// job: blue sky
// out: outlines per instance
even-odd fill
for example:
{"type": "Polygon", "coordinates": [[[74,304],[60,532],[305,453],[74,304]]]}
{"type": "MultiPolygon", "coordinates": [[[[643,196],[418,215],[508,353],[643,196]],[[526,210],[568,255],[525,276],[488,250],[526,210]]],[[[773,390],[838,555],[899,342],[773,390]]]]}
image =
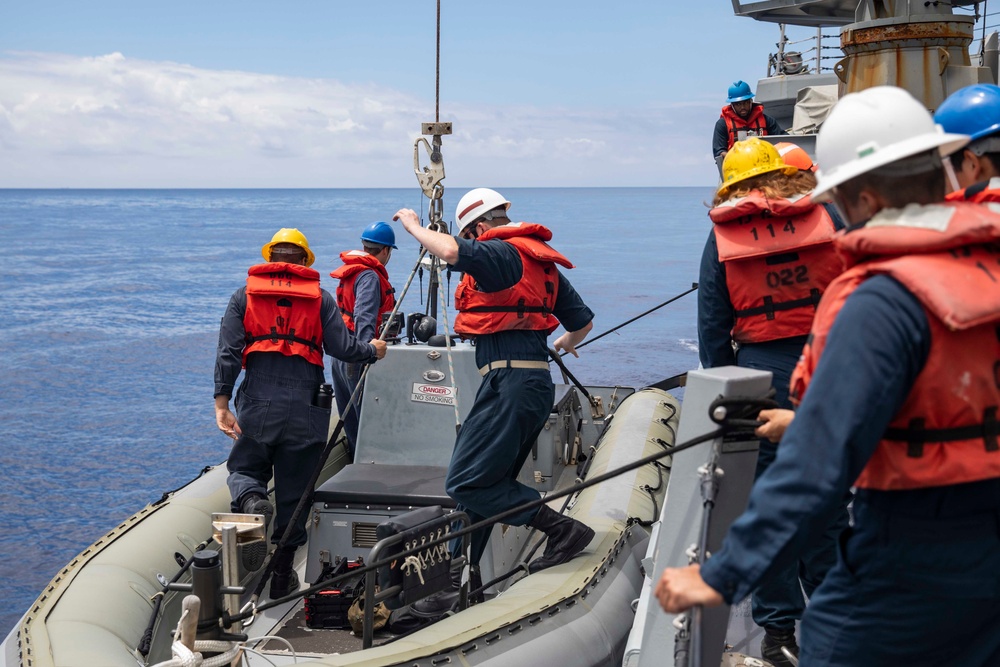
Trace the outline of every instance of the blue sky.
{"type": "MultiPolygon", "coordinates": [[[[412,144],[422,122],[434,118],[435,1],[427,0],[258,2],[105,0],[9,2],[0,5],[0,187],[413,187],[412,144]]],[[[442,0],[441,118],[455,122],[455,135],[445,138],[446,185],[539,186],[637,186],[712,185],[716,174],[710,155],[711,131],[730,82],[741,77],[756,86],[778,37],[777,26],[734,16],[730,0],[605,2],[442,0]]]]}

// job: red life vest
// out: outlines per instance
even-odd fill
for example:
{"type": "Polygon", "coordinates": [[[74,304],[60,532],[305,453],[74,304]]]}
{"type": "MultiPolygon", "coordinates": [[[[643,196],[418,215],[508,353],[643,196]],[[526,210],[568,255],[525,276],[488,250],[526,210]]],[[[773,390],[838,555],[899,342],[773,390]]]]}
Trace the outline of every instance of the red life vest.
{"type": "Polygon", "coordinates": [[[767,121],[764,114],[764,110],[761,104],[753,103],[749,114],[746,119],[739,117],[729,104],[722,108],[721,116],[725,121],[728,132],[728,141],[727,150],[731,149],[734,143],[739,140],[738,131],[746,131],[748,136],[767,136],[767,121]]]}
{"type": "Polygon", "coordinates": [[[456,289],[455,303],[459,313],[455,321],[455,331],[464,336],[475,336],[509,330],[542,330],[549,334],[558,327],[558,321],[551,313],[558,294],[558,276],[555,264],[572,269],[574,264],[546,243],[552,236],[551,231],[536,223],[518,222],[492,228],[478,237],[479,242],[498,238],[512,245],[519,253],[522,264],[522,276],[518,283],[506,289],[489,293],[480,291],[473,277],[466,272],[456,289]]]}
{"type": "Polygon", "coordinates": [[[947,201],[966,201],[977,203],[1000,202],[1000,178],[994,177],[995,178],[980,182],[961,190],[949,194],[946,198],[947,201]]]}
{"type": "Polygon", "coordinates": [[[380,285],[380,302],[376,322],[375,336],[380,335],[385,320],[391,313],[395,306],[394,289],[391,285],[384,265],[372,255],[364,251],[353,250],[340,253],[340,257],[344,264],[329,274],[340,281],[336,291],[337,303],[347,328],[351,331],[355,331],[354,311],[355,303],[355,285],[360,274],[367,270],[376,271],[380,285]]]}
{"type": "Polygon", "coordinates": [[[323,367],[323,335],[321,314],[322,296],[319,273],[313,269],[296,264],[276,262],[256,265],[249,269],[246,289],[247,305],[243,321],[246,341],[242,359],[244,368],[250,352],[278,352],[287,356],[298,355],[315,365],[323,367]]]}
{"type": "Polygon", "coordinates": [[[927,362],[855,484],[863,489],[898,490],[958,484],[1000,477],[997,410],[1000,403],[1000,252],[1000,215],[984,205],[960,204],[924,206],[917,211],[920,226],[911,226],[913,217],[904,213],[838,237],[837,243],[851,267],[830,285],[816,315],[813,332],[792,377],[791,392],[797,403],[804,396],[823,350],[829,330],[847,298],[864,281],[877,273],[891,275],[920,300],[928,317],[932,343],[927,362]]]}
{"type": "Polygon", "coordinates": [[[844,269],[832,243],[835,231],[834,222],[823,206],[816,205],[808,195],[793,200],[769,198],[755,190],[744,197],[726,202],[710,211],[718,248],[719,260],[724,263],[728,290],[734,311],[733,340],[742,343],[757,343],[809,334],[816,307],[825,288],[844,269]]]}

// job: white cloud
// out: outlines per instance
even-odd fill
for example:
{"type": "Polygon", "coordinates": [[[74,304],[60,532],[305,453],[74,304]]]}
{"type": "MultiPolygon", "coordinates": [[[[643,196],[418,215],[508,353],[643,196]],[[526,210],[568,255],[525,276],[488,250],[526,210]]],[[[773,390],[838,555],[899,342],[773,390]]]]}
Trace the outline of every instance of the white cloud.
{"type": "MultiPolygon", "coordinates": [[[[285,77],[237,71],[213,71],[176,63],[136,60],[117,53],[96,57],[10,52],[0,59],[0,187],[409,187],[415,184],[412,172],[412,145],[422,121],[432,120],[433,103],[376,85],[347,85],[334,80],[285,77]]],[[[495,98],[478,105],[452,106],[443,101],[443,120],[453,120],[457,133],[443,140],[448,182],[461,185],[484,183],[511,186],[685,185],[712,183],[715,176],[708,152],[716,105],[664,105],[659,108],[622,109],[618,108],[568,109],[501,106],[495,98]]]]}

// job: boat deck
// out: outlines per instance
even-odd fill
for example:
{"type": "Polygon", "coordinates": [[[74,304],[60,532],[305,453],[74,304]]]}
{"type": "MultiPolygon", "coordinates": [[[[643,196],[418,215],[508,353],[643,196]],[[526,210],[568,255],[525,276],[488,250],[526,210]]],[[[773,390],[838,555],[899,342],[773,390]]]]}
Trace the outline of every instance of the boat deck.
{"type": "MultiPolygon", "coordinates": [[[[324,654],[349,653],[362,650],[363,638],[349,629],[312,629],[307,626],[304,607],[299,603],[273,634],[291,643],[297,653],[303,654],[324,654]]],[[[288,653],[288,646],[277,640],[268,640],[257,649],[265,652],[288,653]]],[[[383,629],[374,633],[373,645],[378,646],[393,640],[398,636],[383,629]]]]}

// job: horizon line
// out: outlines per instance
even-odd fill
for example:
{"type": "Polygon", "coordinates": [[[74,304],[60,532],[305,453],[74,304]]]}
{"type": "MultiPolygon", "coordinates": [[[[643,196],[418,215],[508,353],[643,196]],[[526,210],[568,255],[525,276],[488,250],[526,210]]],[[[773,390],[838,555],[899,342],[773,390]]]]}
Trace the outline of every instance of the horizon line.
{"type": "MultiPolygon", "coordinates": [[[[398,187],[392,186],[327,187],[115,187],[111,186],[97,187],[47,186],[49,187],[0,187],[0,191],[101,191],[114,190],[131,191],[168,190],[174,191],[183,190],[190,191],[251,190],[298,191],[357,190],[420,190],[411,186],[398,187]]],[[[505,186],[497,185],[492,188],[510,190],[519,189],[659,189],[710,188],[715,189],[717,185],[641,185],[631,186],[627,185],[619,186],[505,186]]],[[[470,190],[477,186],[468,187],[462,186],[452,186],[448,189],[470,190]]]]}

